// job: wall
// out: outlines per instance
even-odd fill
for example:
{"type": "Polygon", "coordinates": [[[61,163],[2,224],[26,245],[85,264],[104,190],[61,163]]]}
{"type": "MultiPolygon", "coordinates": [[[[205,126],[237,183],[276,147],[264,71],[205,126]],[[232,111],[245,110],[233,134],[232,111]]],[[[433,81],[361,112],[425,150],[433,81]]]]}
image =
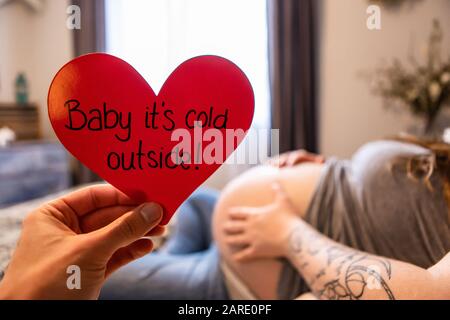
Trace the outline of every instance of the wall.
{"type": "MultiPolygon", "coordinates": [[[[320,125],[320,141],[321,151],[327,155],[348,156],[363,143],[404,130],[414,122],[407,114],[397,114],[383,109],[381,100],[371,95],[367,85],[357,74],[362,71],[373,69],[381,59],[395,57],[406,58],[412,46],[419,56],[430,31],[431,22],[434,17],[439,17],[448,40],[450,36],[450,0],[416,0],[414,6],[406,5],[398,9],[382,10],[382,31],[368,31],[366,25],[368,0],[319,0],[321,5],[319,28],[319,38],[320,54],[318,58],[320,125]]],[[[54,137],[46,115],[46,103],[47,89],[54,74],[73,54],[70,32],[65,26],[68,0],[44,0],[44,9],[35,14],[19,3],[14,3],[0,9],[0,102],[10,102],[14,100],[14,80],[19,70],[27,73],[31,86],[31,100],[38,103],[42,111],[41,117],[43,132],[46,137],[54,137]]],[[[450,50],[450,41],[446,40],[445,49],[450,50]]]]}
{"type": "Polygon", "coordinates": [[[359,72],[375,68],[382,59],[401,58],[405,60],[413,47],[418,57],[423,54],[433,18],[439,18],[445,33],[445,52],[450,53],[450,0],[409,0],[400,8],[382,9],[382,31],[369,31],[366,26],[368,0],[320,0],[319,43],[320,49],[318,78],[319,82],[320,132],[320,142],[321,150],[325,155],[349,156],[361,145],[368,141],[388,136],[407,129],[414,121],[408,114],[388,111],[383,108],[381,99],[371,94],[365,81],[360,78],[359,72]]]}
{"type": "Polygon", "coordinates": [[[10,4],[0,9],[0,102],[14,102],[14,81],[18,72],[26,72],[30,85],[30,101],[38,104],[41,111],[41,127],[45,137],[53,137],[53,133],[48,121],[46,100],[48,88],[53,76],[63,64],[70,60],[73,54],[70,30],[66,29],[66,24],[68,0],[45,0],[41,11],[35,13],[18,1],[10,4]]]}

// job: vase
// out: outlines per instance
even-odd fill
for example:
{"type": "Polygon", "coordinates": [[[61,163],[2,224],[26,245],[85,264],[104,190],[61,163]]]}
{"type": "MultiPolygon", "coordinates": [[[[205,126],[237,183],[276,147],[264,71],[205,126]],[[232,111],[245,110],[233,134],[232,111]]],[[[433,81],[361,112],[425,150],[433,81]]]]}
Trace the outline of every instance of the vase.
{"type": "Polygon", "coordinates": [[[409,127],[407,130],[408,133],[420,138],[428,140],[441,140],[443,136],[445,130],[450,127],[450,110],[446,109],[442,109],[431,125],[432,126],[427,126],[427,121],[422,117],[417,119],[418,121],[409,127]]]}

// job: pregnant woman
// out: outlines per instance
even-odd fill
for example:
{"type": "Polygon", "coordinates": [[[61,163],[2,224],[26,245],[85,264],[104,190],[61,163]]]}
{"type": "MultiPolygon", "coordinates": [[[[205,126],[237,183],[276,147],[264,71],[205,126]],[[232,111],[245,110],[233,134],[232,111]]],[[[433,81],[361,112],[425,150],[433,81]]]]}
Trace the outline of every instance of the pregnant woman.
{"type": "Polygon", "coordinates": [[[450,150],[446,144],[421,144],[416,141],[380,141],[365,145],[348,161],[329,159],[324,162],[322,157],[300,152],[291,153],[280,157],[279,166],[261,166],[250,170],[231,182],[219,196],[212,192],[197,192],[181,206],[174,233],[159,252],[147,256],[125,267],[112,275],[102,291],[101,298],[180,299],[225,299],[229,298],[266,299],[292,299],[312,290],[315,296],[321,298],[364,298],[367,277],[373,276],[382,289],[380,295],[370,298],[396,298],[388,283],[394,267],[398,270],[416,272],[419,281],[422,273],[442,259],[450,250],[449,180],[450,172],[450,150]],[[412,264],[400,263],[386,258],[401,260],[412,264]],[[348,283],[358,283],[361,287],[355,288],[348,283]],[[345,271],[344,284],[339,277],[345,271]],[[369,254],[386,257],[381,260],[369,254]],[[366,270],[359,273],[351,270],[366,270]]]}
{"type": "Polygon", "coordinates": [[[103,185],[85,188],[44,204],[25,219],[21,236],[4,275],[0,272],[0,299],[105,298],[172,299],[292,299],[310,291],[316,299],[450,299],[450,255],[445,256],[450,250],[449,202],[450,194],[450,147],[446,144],[391,141],[378,141],[364,146],[348,161],[328,159],[325,163],[321,157],[301,152],[281,156],[279,167],[263,166],[252,169],[230,183],[220,195],[207,191],[198,191],[181,206],[175,231],[157,253],[148,255],[153,246],[151,240],[141,237],[159,235],[164,229],[158,226],[162,214],[158,204],[138,204],[112,187],[103,185]]]}

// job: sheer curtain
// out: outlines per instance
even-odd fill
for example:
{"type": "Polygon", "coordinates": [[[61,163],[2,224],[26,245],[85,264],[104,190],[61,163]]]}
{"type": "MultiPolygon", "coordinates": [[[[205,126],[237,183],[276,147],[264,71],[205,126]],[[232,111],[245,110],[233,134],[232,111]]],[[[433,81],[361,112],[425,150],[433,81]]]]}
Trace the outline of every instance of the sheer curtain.
{"type": "Polygon", "coordinates": [[[266,128],[269,126],[269,102],[267,39],[267,23],[266,2],[262,0],[130,0],[106,0],[106,47],[107,51],[124,59],[134,66],[150,84],[157,93],[168,75],[184,60],[198,55],[213,54],[222,56],[235,62],[249,77],[255,92],[255,111],[254,126],[266,128]]]}
{"type": "MultiPolygon", "coordinates": [[[[157,93],[167,77],[178,65],[189,58],[200,55],[211,54],[222,56],[236,63],[247,75],[253,87],[255,95],[255,113],[253,128],[270,128],[270,102],[268,65],[267,20],[266,1],[261,0],[105,0],[106,24],[106,51],[122,58],[134,66],[157,93]]],[[[225,165],[208,181],[207,185],[220,188],[231,178],[249,167],[225,165]]],[[[257,152],[256,149],[248,152],[257,152]]]]}

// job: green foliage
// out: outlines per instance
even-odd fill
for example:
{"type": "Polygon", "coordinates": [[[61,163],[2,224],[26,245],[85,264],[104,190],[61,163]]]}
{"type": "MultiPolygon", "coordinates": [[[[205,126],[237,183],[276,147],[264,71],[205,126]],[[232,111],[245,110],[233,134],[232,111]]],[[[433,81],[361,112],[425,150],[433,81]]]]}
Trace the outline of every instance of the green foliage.
{"type": "Polygon", "coordinates": [[[408,108],[414,114],[426,120],[426,133],[430,130],[443,105],[448,105],[450,98],[450,55],[445,62],[441,56],[441,46],[443,38],[443,33],[439,23],[436,19],[433,23],[433,29],[429,38],[427,60],[427,64],[420,64],[412,58],[408,69],[399,59],[394,59],[390,65],[378,68],[374,73],[373,90],[374,93],[384,98],[388,104],[399,104],[408,108]]]}

